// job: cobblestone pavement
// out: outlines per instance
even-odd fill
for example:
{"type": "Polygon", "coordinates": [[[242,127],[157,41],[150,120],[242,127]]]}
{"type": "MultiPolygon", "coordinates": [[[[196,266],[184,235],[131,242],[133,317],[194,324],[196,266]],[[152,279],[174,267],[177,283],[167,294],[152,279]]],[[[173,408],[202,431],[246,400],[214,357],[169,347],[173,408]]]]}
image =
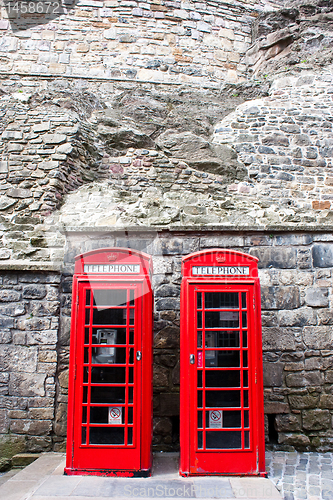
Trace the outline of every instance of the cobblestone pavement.
{"type": "Polygon", "coordinates": [[[286,452],[274,452],[266,451],[266,469],[268,473],[268,477],[273,481],[285,500],[333,500],[333,474],[332,470],[333,464],[333,453],[308,453],[286,452]]]}

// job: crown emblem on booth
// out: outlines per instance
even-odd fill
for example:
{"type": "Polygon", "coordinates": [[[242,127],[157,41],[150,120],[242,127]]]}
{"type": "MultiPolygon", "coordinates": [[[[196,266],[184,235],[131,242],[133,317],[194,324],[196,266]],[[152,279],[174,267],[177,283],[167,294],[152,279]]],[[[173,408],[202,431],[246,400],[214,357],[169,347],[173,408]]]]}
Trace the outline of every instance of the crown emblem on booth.
{"type": "Polygon", "coordinates": [[[116,260],[117,258],[117,254],[115,253],[111,253],[107,255],[108,262],[109,261],[111,262],[116,260]]]}
{"type": "Polygon", "coordinates": [[[216,261],[220,263],[221,263],[226,261],[226,259],[225,255],[221,254],[217,254],[216,257],[216,261]]]}

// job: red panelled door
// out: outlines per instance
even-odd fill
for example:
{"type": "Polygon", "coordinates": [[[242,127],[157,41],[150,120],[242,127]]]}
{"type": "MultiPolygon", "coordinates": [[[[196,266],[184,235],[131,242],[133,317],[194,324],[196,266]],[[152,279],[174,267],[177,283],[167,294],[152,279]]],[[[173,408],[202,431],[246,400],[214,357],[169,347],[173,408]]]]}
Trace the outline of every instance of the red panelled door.
{"type": "Polygon", "coordinates": [[[74,386],[74,416],[73,469],[94,469],[140,469],[140,428],[142,369],[141,365],[142,287],[141,283],[95,282],[84,281],[78,283],[78,299],[76,349],[76,362],[74,386]]]}
{"type": "Polygon", "coordinates": [[[256,382],[256,342],[254,304],[254,286],[250,284],[242,284],[224,285],[221,291],[221,285],[189,284],[189,318],[188,341],[190,345],[189,369],[190,373],[190,408],[189,474],[232,472],[236,469],[255,472],[257,468],[257,436],[253,436],[253,429],[259,428],[256,421],[257,409],[255,404],[256,382]]]}

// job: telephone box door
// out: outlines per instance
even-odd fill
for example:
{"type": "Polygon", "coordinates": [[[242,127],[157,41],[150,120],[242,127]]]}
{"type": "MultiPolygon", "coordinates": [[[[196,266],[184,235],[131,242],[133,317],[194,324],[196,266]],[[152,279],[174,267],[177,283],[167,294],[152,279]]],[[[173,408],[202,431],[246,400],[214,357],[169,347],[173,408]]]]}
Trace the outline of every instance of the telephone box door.
{"type": "Polygon", "coordinates": [[[99,283],[79,283],[79,299],[78,322],[82,326],[79,330],[77,353],[76,384],[74,410],[74,419],[76,423],[74,430],[74,468],[83,469],[98,468],[121,469],[127,469],[129,462],[134,469],[140,469],[140,427],[141,403],[140,399],[141,389],[141,360],[138,354],[141,350],[141,288],[139,284],[130,286],[121,283],[114,285],[99,283]],[[110,453],[111,449],[116,449],[117,453],[110,453]]]}
{"type": "Polygon", "coordinates": [[[76,270],[74,275],[69,385],[68,417],[67,460],[65,472],[70,475],[80,474],[140,476],[149,475],[151,467],[152,412],[152,292],[150,282],[151,258],[147,255],[127,249],[102,249],[76,257],[76,270]]]}
{"type": "MultiPolygon", "coordinates": [[[[263,412],[262,403],[263,395],[261,375],[261,346],[260,325],[257,320],[258,294],[258,284],[252,277],[244,278],[212,275],[205,275],[215,267],[213,262],[212,267],[202,267],[203,276],[185,279],[182,285],[182,304],[181,375],[181,428],[181,472],[186,475],[203,474],[260,474],[263,470],[263,412]]],[[[215,266],[223,272],[227,272],[227,266],[215,266]]],[[[236,270],[243,266],[235,266],[236,270]]]]}

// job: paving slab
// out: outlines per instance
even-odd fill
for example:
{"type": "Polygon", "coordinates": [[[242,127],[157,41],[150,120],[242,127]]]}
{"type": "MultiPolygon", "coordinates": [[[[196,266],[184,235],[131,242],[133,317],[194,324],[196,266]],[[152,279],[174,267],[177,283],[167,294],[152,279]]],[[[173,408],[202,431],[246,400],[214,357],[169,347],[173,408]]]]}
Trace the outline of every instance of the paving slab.
{"type": "Polygon", "coordinates": [[[101,500],[105,498],[121,500],[161,498],[178,499],[195,498],[206,499],[221,498],[225,500],[274,500],[282,498],[273,484],[269,479],[253,477],[247,478],[224,476],[181,477],[178,472],[178,454],[172,453],[155,454],[152,476],[148,478],[123,478],[88,476],[67,476],[63,474],[65,463],[65,454],[53,453],[44,453],[41,457],[14,476],[8,476],[8,480],[0,486],[0,499],[7,500],[101,500]]]}

